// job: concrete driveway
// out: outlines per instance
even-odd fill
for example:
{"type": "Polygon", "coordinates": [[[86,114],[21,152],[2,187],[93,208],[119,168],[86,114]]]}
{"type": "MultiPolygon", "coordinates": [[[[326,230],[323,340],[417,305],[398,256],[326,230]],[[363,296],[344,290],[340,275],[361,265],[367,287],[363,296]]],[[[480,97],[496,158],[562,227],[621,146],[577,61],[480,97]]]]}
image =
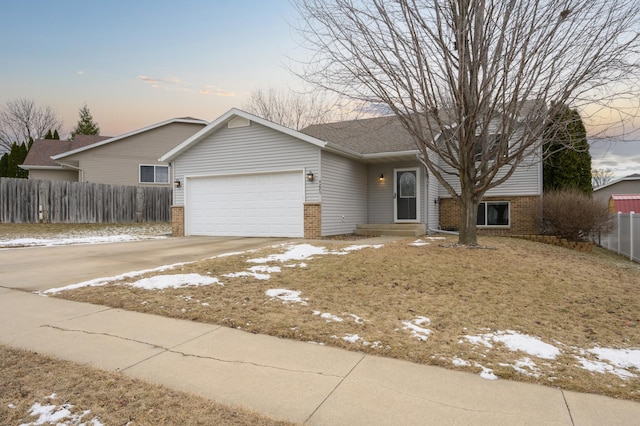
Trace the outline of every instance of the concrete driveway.
{"type": "Polygon", "coordinates": [[[136,241],[132,242],[44,247],[35,247],[0,250],[0,287],[30,291],[42,290],[69,285],[97,278],[114,276],[127,272],[152,268],[174,263],[194,261],[226,253],[249,250],[287,241],[286,239],[264,238],[211,237],[173,237],[165,239],[136,241]]]}

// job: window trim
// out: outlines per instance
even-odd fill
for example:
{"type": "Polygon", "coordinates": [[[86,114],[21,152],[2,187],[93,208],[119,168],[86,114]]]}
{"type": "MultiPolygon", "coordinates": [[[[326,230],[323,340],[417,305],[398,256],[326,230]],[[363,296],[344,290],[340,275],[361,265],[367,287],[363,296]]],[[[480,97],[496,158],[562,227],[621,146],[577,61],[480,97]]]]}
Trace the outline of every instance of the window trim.
{"type": "Polygon", "coordinates": [[[163,164],[139,164],[139,184],[158,185],[170,185],[170,174],[169,165],[163,164]],[[153,182],[142,181],[142,167],[153,167],[153,182]],[[166,168],[167,172],[167,182],[156,182],[157,176],[157,168],[166,168]]]}
{"type": "Polygon", "coordinates": [[[477,228],[491,228],[495,229],[498,228],[502,229],[506,229],[511,227],[511,202],[507,200],[492,200],[490,201],[481,201],[478,206],[479,207],[484,204],[486,206],[484,207],[485,213],[484,215],[485,219],[485,224],[477,224],[477,228]],[[487,205],[491,204],[498,204],[502,205],[507,204],[507,217],[508,225],[491,225],[487,224],[487,205]]]}

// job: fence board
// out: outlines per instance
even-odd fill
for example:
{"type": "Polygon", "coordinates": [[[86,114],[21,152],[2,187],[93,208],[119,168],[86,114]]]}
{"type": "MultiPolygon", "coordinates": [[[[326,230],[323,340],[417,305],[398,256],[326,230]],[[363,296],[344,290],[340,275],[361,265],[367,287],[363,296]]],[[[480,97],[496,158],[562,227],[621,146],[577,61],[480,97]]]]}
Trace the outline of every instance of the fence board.
{"type": "Polygon", "coordinates": [[[169,222],[171,213],[172,187],[144,187],[58,181],[50,181],[4,178],[0,178],[0,223],[32,223],[39,222],[62,223],[107,223],[148,222],[169,222]]]}

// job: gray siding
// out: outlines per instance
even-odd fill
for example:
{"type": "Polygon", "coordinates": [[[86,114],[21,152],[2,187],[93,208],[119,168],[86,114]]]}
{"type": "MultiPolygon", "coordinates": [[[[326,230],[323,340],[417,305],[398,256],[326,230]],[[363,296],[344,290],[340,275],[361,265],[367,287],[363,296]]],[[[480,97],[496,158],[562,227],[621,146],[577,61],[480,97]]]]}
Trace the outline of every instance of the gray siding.
{"type": "Polygon", "coordinates": [[[427,229],[439,229],[440,224],[439,221],[439,203],[435,201],[439,200],[439,191],[440,185],[436,178],[429,172],[425,170],[427,174],[427,195],[425,199],[425,203],[427,211],[426,222],[427,229]]]}
{"type": "MultiPolygon", "coordinates": [[[[530,155],[524,159],[507,181],[500,185],[487,191],[486,196],[521,196],[542,195],[542,164],[537,155],[530,155]]],[[[460,183],[458,177],[451,175],[443,175],[447,182],[459,193],[460,189],[460,183]]],[[[440,185],[440,197],[449,198],[450,194],[440,185]]],[[[495,178],[498,179],[505,174],[500,171],[495,178]]],[[[453,171],[448,166],[445,170],[453,171]]]]}
{"type": "Polygon", "coordinates": [[[420,206],[419,221],[426,224],[425,200],[427,199],[427,191],[426,172],[423,166],[418,162],[399,162],[397,163],[375,163],[369,164],[368,171],[368,223],[373,224],[385,224],[394,223],[394,169],[416,167],[420,168],[420,179],[419,184],[421,200],[420,206]],[[379,181],[380,173],[384,175],[384,182],[379,181]]]}
{"type": "Polygon", "coordinates": [[[352,233],[358,223],[367,223],[367,166],[360,162],[323,151],[321,167],[323,178],[321,182],[322,218],[322,236],[352,233]]]}
{"type": "MultiPolygon", "coordinates": [[[[225,127],[213,133],[181,155],[174,162],[174,177],[183,181],[185,176],[207,176],[229,174],[256,173],[274,171],[299,170],[314,172],[314,182],[305,182],[305,202],[320,202],[319,186],[322,179],[320,167],[320,148],[309,143],[253,122],[250,126],[230,129],[225,127]]],[[[174,189],[174,205],[184,205],[184,186],[174,189]]]]}
{"type": "Polygon", "coordinates": [[[158,161],[160,157],[204,127],[202,124],[172,123],[85,151],[61,159],[62,162],[78,161],[79,166],[82,170],[81,177],[82,181],[89,182],[125,185],[154,186],[170,186],[172,181],[170,175],[169,184],[139,184],[139,165],[168,165],[158,161]]]}

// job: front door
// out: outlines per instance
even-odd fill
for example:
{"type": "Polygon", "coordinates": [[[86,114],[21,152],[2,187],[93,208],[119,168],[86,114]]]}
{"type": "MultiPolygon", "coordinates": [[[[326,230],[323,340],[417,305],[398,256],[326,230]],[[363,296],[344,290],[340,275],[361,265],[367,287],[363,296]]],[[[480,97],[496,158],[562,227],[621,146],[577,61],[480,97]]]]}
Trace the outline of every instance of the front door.
{"type": "Polygon", "coordinates": [[[395,222],[416,222],[418,218],[419,195],[418,184],[419,176],[417,167],[409,169],[394,169],[395,190],[394,195],[395,200],[394,207],[395,222]]]}

